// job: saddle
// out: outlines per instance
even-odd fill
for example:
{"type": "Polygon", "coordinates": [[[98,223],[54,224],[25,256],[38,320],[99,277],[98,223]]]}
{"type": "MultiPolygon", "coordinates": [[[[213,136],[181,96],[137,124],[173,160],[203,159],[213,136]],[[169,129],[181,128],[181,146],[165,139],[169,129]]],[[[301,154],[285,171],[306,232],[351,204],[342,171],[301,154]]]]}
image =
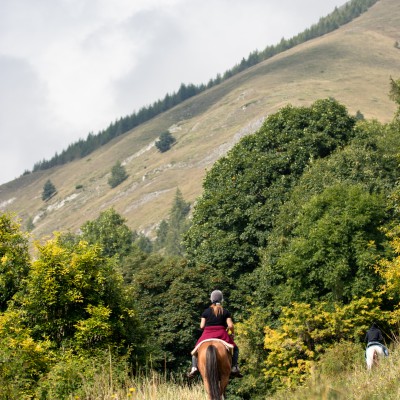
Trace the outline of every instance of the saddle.
{"type": "Polygon", "coordinates": [[[221,339],[207,339],[203,340],[192,350],[191,355],[193,356],[197,356],[197,352],[199,348],[204,342],[213,341],[217,341],[222,343],[230,354],[233,355],[233,351],[234,347],[233,345],[221,339]]]}

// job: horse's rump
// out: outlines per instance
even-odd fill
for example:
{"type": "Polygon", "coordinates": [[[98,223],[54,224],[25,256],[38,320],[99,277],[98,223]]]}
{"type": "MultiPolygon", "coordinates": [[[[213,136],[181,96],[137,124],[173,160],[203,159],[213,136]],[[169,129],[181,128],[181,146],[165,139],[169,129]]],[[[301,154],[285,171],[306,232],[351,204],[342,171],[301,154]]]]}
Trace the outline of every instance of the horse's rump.
{"type": "Polygon", "coordinates": [[[231,356],[224,344],[217,340],[215,341],[211,340],[201,344],[197,350],[198,354],[198,367],[204,382],[210,400],[219,400],[224,395],[226,387],[228,383],[231,370],[232,357],[231,356]]]}
{"type": "Polygon", "coordinates": [[[231,344],[221,339],[217,339],[213,338],[215,339],[205,339],[198,343],[195,347],[191,352],[191,355],[197,355],[199,347],[206,342],[219,342],[223,344],[230,353],[232,356],[233,354],[234,346],[231,344]]]}
{"type": "Polygon", "coordinates": [[[368,370],[372,369],[373,365],[378,365],[379,358],[385,356],[387,356],[387,349],[382,346],[383,345],[377,344],[373,344],[375,345],[369,345],[366,350],[365,353],[366,361],[368,370]]]}

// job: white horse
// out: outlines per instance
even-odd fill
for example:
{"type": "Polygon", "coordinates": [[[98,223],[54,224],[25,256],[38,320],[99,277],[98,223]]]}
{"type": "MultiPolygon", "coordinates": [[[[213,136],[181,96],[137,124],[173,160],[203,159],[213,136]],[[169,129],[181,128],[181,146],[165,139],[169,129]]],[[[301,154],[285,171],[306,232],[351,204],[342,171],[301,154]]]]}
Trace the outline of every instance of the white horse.
{"type": "Polygon", "coordinates": [[[388,356],[388,351],[386,347],[381,344],[377,343],[379,344],[373,344],[368,346],[366,350],[365,357],[366,355],[367,370],[371,370],[374,365],[377,366],[379,363],[379,358],[388,356]]]}

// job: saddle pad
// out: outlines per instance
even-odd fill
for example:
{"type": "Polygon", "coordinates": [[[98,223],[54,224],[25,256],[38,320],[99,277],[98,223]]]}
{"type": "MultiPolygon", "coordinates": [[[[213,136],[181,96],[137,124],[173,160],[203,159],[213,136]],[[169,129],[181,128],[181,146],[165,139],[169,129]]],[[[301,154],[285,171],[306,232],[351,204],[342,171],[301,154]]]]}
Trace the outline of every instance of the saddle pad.
{"type": "Polygon", "coordinates": [[[233,351],[234,347],[232,344],[228,343],[223,340],[219,339],[206,339],[202,341],[192,350],[191,355],[196,355],[199,347],[205,342],[212,341],[218,341],[222,343],[231,354],[233,354],[233,351]]]}

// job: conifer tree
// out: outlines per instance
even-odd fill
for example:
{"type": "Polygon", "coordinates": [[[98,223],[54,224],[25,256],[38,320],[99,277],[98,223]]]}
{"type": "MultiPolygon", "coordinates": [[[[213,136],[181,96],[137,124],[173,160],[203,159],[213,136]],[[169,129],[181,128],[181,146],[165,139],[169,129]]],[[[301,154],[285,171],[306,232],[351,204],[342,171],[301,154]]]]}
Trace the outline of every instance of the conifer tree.
{"type": "Polygon", "coordinates": [[[166,220],[162,220],[156,232],[157,233],[157,237],[155,241],[155,247],[156,249],[160,249],[164,247],[165,245],[169,227],[168,223],[166,220]]]}
{"type": "Polygon", "coordinates": [[[184,251],[184,247],[182,243],[182,237],[184,233],[188,230],[189,224],[187,220],[187,216],[190,210],[190,203],[186,202],[183,197],[182,193],[178,188],[176,192],[173,205],[169,215],[168,226],[168,232],[165,239],[165,246],[167,254],[174,255],[183,255],[184,251]]]}
{"type": "Polygon", "coordinates": [[[176,140],[168,131],[167,132],[163,132],[160,136],[159,139],[155,144],[158,150],[162,153],[168,151],[171,147],[171,146],[176,140]]]}
{"type": "Polygon", "coordinates": [[[42,195],[42,200],[45,201],[49,200],[49,199],[57,193],[56,187],[54,185],[49,178],[44,185],[42,195]]]}
{"type": "Polygon", "coordinates": [[[108,184],[109,184],[111,188],[113,188],[117,186],[129,177],[124,166],[122,166],[121,162],[117,161],[115,165],[112,167],[111,174],[110,179],[109,177],[108,184]]]}

